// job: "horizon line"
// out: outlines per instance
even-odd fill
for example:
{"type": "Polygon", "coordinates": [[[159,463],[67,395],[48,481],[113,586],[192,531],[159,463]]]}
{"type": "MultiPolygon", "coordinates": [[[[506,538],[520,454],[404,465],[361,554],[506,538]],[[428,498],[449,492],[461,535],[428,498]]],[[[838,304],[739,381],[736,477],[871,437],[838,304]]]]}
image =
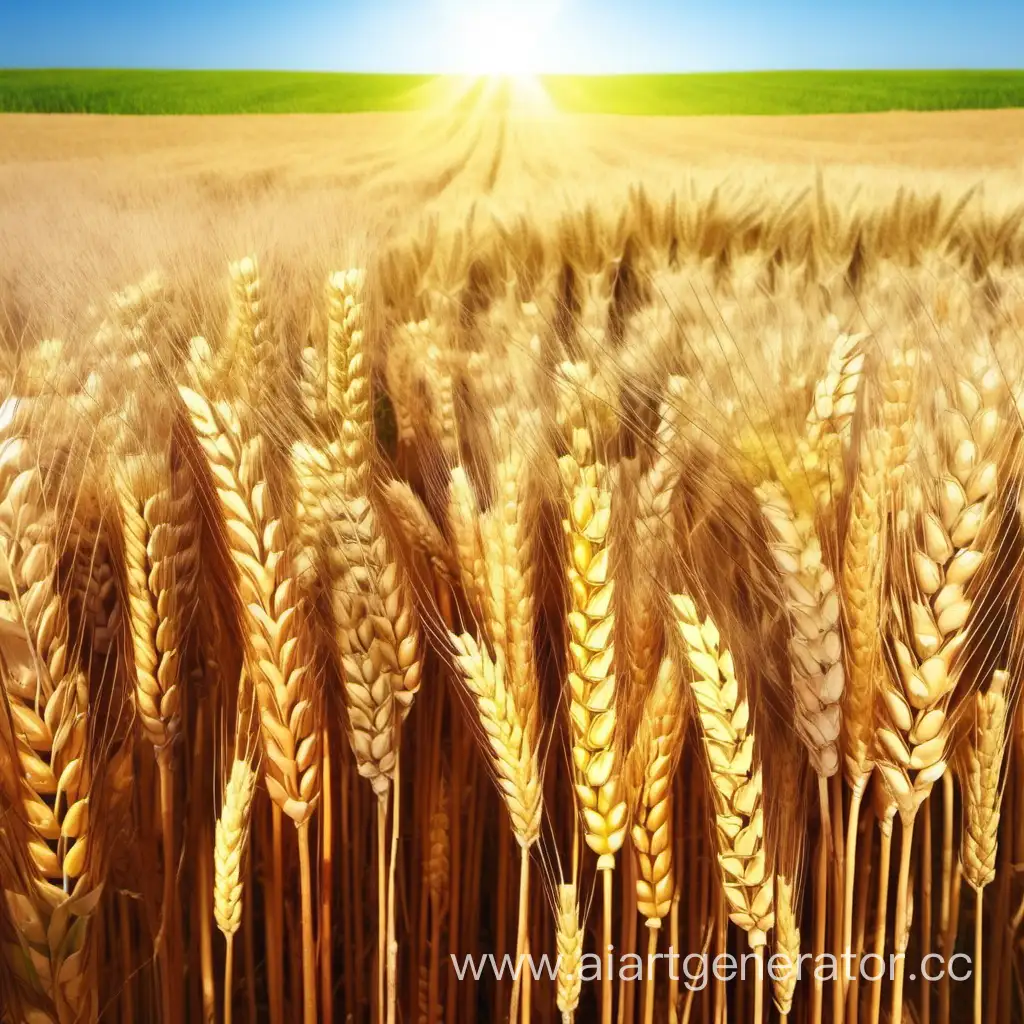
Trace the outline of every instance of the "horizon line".
{"type": "Polygon", "coordinates": [[[954,66],[862,67],[731,68],[715,70],[590,71],[584,72],[554,71],[538,71],[525,75],[503,74],[493,75],[456,71],[422,70],[372,70],[254,67],[220,67],[105,65],[8,65],[0,66],[0,73],[14,71],[32,72],[79,71],[113,72],[122,71],[164,73],[226,74],[350,75],[388,77],[411,77],[496,78],[533,77],[611,78],[668,76],[697,77],[724,75],[779,74],[952,73],[1024,73],[1024,67],[954,66]]]}

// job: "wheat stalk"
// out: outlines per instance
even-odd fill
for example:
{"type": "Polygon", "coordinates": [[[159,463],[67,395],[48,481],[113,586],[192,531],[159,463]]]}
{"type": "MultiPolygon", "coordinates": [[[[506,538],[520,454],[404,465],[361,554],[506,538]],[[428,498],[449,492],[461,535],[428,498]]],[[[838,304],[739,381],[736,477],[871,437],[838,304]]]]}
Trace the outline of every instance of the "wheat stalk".
{"type": "Polygon", "coordinates": [[[812,764],[820,778],[831,778],[840,767],[838,745],[841,723],[840,703],[846,685],[839,624],[840,602],[833,575],[824,562],[821,545],[810,517],[797,513],[781,486],[767,482],[758,491],[762,514],[774,533],[769,547],[784,580],[786,607],[793,625],[789,645],[795,692],[795,711],[798,730],[809,752],[812,764]]]}
{"type": "Polygon", "coordinates": [[[973,731],[964,747],[962,770],[965,819],[961,852],[961,864],[964,880],[976,891],[975,948],[972,970],[975,998],[974,1011],[976,1024],[982,1022],[983,996],[982,978],[983,936],[983,891],[995,879],[1002,789],[1002,771],[1005,752],[1008,714],[1007,688],[1009,677],[1005,671],[998,670],[993,673],[989,687],[975,696],[973,731]]]}
{"type": "Polygon", "coordinates": [[[85,952],[88,926],[103,888],[89,870],[92,759],[89,743],[89,693],[87,676],[76,665],[77,654],[69,632],[68,607],[57,581],[59,530],[56,511],[48,505],[46,483],[32,446],[25,438],[7,437],[0,446],[0,566],[3,600],[0,604],[3,700],[10,718],[20,775],[17,796],[28,832],[23,857],[31,877],[24,893],[6,888],[14,879],[5,882],[7,909],[24,948],[26,965],[61,1021],[96,1017],[95,997],[86,975],[85,952]]]}
{"type": "Polygon", "coordinates": [[[450,871],[450,815],[448,785],[442,773],[438,778],[436,802],[429,821],[429,850],[425,873],[431,906],[430,962],[427,977],[427,1014],[420,1014],[428,1021],[441,1021],[443,1012],[439,997],[439,965],[441,933],[442,924],[447,905],[450,871]]]}
{"type": "Polygon", "coordinates": [[[184,386],[180,391],[209,466],[226,524],[226,534],[247,631],[246,659],[248,676],[253,680],[264,752],[264,781],[278,814],[285,814],[296,824],[303,895],[303,938],[304,1016],[308,1024],[317,1015],[307,828],[320,798],[320,693],[313,673],[311,636],[297,572],[296,546],[279,514],[274,512],[263,436],[245,431],[235,410],[227,402],[213,402],[184,386]]]}
{"type": "Polygon", "coordinates": [[[232,764],[230,775],[224,789],[221,813],[216,823],[215,836],[215,891],[214,914],[218,927],[227,940],[237,932],[241,922],[243,889],[242,866],[248,838],[249,818],[256,775],[245,758],[236,758],[232,764]]]}
{"type": "Polygon", "coordinates": [[[1006,691],[1009,679],[1005,671],[995,671],[988,689],[975,695],[973,734],[964,746],[963,785],[965,816],[961,860],[964,880],[975,889],[982,889],[994,880],[999,829],[1001,784],[1009,709],[1006,691]]]}
{"type": "Polygon", "coordinates": [[[115,470],[126,573],[126,616],[132,642],[136,707],[143,731],[156,752],[160,781],[160,796],[164,850],[163,936],[162,949],[165,1008],[172,1013],[176,998],[172,981],[180,953],[179,911],[174,900],[175,828],[173,767],[174,742],[180,730],[183,677],[182,660],[189,625],[196,606],[199,549],[194,500],[187,468],[169,466],[170,450],[158,443],[156,450],[121,458],[115,470]]]}
{"type": "Polygon", "coordinates": [[[788,1017],[792,1009],[794,995],[798,978],[798,968],[801,946],[801,939],[792,881],[777,873],[775,881],[775,945],[776,955],[782,958],[782,969],[773,976],[775,1005],[784,1019],[788,1017]]]}
{"type": "MultiPolygon", "coordinates": [[[[616,679],[614,665],[614,581],[611,574],[609,531],[611,516],[611,488],[607,467],[595,458],[590,432],[577,426],[573,429],[571,452],[560,459],[560,470],[569,501],[563,525],[568,538],[568,572],[570,588],[569,631],[569,705],[576,798],[582,810],[585,841],[598,856],[597,867],[604,877],[604,947],[611,946],[612,878],[616,854],[624,842],[629,820],[616,733],[616,679]]],[[[610,1024],[612,1005],[611,977],[603,971],[602,1024],[610,1024]]]]}
{"type": "Polygon", "coordinates": [[[945,755],[948,739],[947,707],[957,679],[956,660],[968,639],[972,601],[968,593],[984,562],[997,482],[997,466],[993,453],[1002,419],[991,391],[980,391],[968,381],[959,382],[957,409],[948,412],[944,473],[935,485],[934,497],[919,513],[909,577],[895,596],[894,667],[884,692],[885,719],[878,729],[878,744],[885,757],[878,765],[904,820],[910,820],[946,767],[945,755]]]}
{"type": "Polygon", "coordinates": [[[645,702],[633,749],[635,760],[632,773],[637,781],[639,797],[631,833],[637,864],[636,894],[638,910],[644,915],[649,932],[647,970],[645,974],[645,1019],[648,1024],[653,1020],[657,936],[663,919],[671,910],[676,888],[672,854],[673,778],[681,751],[684,719],[681,706],[681,691],[678,667],[670,656],[662,660],[656,680],[645,702]]]}
{"type": "Polygon", "coordinates": [[[573,883],[562,883],[557,886],[556,931],[556,947],[559,958],[556,985],[556,1006],[562,1016],[562,1024],[572,1024],[579,1002],[581,991],[580,963],[583,953],[583,932],[580,925],[577,886],[573,883]]]}
{"type": "Polygon", "coordinates": [[[844,459],[851,440],[853,418],[856,411],[858,391],[863,372],[865,357],[860,346],[865,336],[840,334],[831,348],[825,373],[816,383],[812,403],[798,447],[799,466],[805,475],[809,486],[819,508],[826,509],[835,505],[845,489],[846,479],[844,459]]]}
{"type": "Polygon", "coordinates": [[[655,446],[656,456],[650,468],[640,477],[637,493],[635,569],[632,588],[624,588],[626,619],[629,629],[628,648],[634,685],[638,692],[650,680],[656,678],[665,640],[664,629],[666,618],[661,592],[651,570],[663,560],[670,546],[671,528],[670,510],[672,498],[681,477],[682,463],[677,444],[680,420],[684,417],[679,402],[684,390],[683,378],[671,377],[667,384],[667,396],[662,405],[655,446]]]}
{"type": "Polygon", "coordinates": [[[490,746],[492,763],[519,845],[527,850],[539,839],[542,810],[542,797],[537,751],[529,723],[518,704],[515,691],[507,684],[504,654],[500,648],[493,658],[468,634],[452,635],[451,640],[460,674],[477,701],[480,721],[490,746]]]}
{"type": "MultiPolygon", "coordinates": [[[[910,925],[908,887],[914,823],[917,811],[947,767],[946,755],[949,739],[948,707],[958,676],[958,661],[970,636],[971,590],[984,562],[990,537],[998,473],[995,450],[1001,423],[997,380],[986,374],[980,388],[965,379],[958,382],[956,408],[948,410],[942,455],[943,469],[932,496],[925,496],[918,520],[908,577],[894,596],[893,670],[884,691],[885,717],[878,729],[879,768],[903,821],[895,935],[898,952],[904,952],[910,925]]],[[[898,961],[891,1004],[894,1020],[902,1013],[904,963],[898,961]]]]}
{"type": "Polygon", "coordinates": [[[460,572],[460,580],[474,618],[483,616],[488,591],[487,572],[484,556],[484,548],[480,525],[480,509],[474,489],[463,467],[457,466],[451,470],[449,493],[449,518],[452,528],[452,544],[460,572]]]}
{"type": "Polygon", "coordinates": [[[224,1022],[230,1024],[232,1015],[232,996],[234,937],[240,926],[242,915],[243,886],[242,865],[247,849],[249,834],[249,822],[255,777],[249,762],[244,758],[235,758],[224,791],[221,813],[215,827],[214,868],[214,918],[226,941],[226,955],[224,972],[224,1022]]]}
{"type": "Polygon", "coordinates": [[[731,921],[747,933],[751,948],[763,947],[774,921],[772,885],[763,836],[762,784],[760,762],[755,755],[755,739],[749,718],[749,707],[746,697],[741,697],[730,651],[721,649],[719,632],[710,617],[701,622],[692,598],[675,594],[672,600],[693,675],[691,686],[703,739],[703,748],[711,779],[716,811],[716,836],[719,848],[718,861],[731,921]]]}
{"type": "Polygon", "coordinates": [[[671,827],[672,823],[672,782],[681,752],[685,718],[682,712],[679,673],[677,666],[671,657],[662,659],[657,678],[646,700],[634,746],[639,798],[631,832],[638,863],[637,892],[638,909],[645,916],[649,928],[657,929],[671,908],[675,887],[672,859],[671,827]]]}
{"type": "Polygon", "coordinates": [[[611,494],[606,466],[594,460],[588,434],[581,430],[574,431],[574,451],[559,462],[570,497],[564,526],[569,539],[570,627],[570,708],[577,797],[582,807],[586,842],[598,857],[598,870],[611,870],[626,835],[628,812],[621,782],[619,756],[615,743],[616,720],[613,627],[613,581],[610,575],[610,550],[609,537],[611,494]]]}
{"type": "Polygon", "coordinates": [[[399,525],[406,541],[413,549],[421,551],[428,561],[436,579],[446,585],[452,586],[459,575],[459,567],[449,544],[422,501],[407,483],[396,478],[385,483],[382,490],[388,509],[399,525]]]}

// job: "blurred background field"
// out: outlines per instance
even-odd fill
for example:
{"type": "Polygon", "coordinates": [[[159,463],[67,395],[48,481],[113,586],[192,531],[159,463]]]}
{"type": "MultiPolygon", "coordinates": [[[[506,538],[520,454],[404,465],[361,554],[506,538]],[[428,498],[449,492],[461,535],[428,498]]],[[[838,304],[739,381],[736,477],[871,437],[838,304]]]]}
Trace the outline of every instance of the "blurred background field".
{"type": "MultiPolygon", "coordinates": [[[[645,115],[763,115],[873,112],[895,110],[997,109],[1024,106],[1024,71],[1017,70],[855,71],[784,71],[653,75],[543,76],[541,80],[556,108],[564,112],[645,115]]],[[[438,90],[452,85],[444,76],[260,71],[180,71],[99,69],[0,70],[0,112],[127,114],[337,113],[426,109],[435,101],[438,90]]]]}

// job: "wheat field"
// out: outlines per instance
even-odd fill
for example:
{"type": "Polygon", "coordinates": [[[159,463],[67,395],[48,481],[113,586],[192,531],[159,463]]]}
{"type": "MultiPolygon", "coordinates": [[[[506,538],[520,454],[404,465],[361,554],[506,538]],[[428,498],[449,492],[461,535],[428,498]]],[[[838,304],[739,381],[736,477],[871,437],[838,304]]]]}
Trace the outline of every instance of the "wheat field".
{"type": "Polygon", "coordinates": [[[524,113],[510,92],[468,93],[455,114],[168,121],[7,118],[0,151],[0,341],[0,1021],[7,1022],[562,1022],[1006,1022],[1024,1019],[1020,974],[1024,847],[1021,568],[1024,532],[1024,213],[1017,111],[651,124],[524,113]],[[546,966],[466,973],[467,956],[546,966]]]}

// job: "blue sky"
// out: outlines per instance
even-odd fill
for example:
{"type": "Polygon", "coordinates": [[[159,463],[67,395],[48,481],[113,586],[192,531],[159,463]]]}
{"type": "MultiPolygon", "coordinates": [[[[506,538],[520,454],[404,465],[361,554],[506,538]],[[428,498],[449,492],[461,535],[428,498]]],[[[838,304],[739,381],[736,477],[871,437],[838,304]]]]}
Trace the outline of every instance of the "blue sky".
{"type": "Polygon", "coordinates": [[[465,71],[517,69],[590,73],[816,68],[1011,68],[1024,66],[1024,0],[818,0],[445,0],[76,0],[0,0],[0,67],[65,66],[412,71],[465,71]]]}

